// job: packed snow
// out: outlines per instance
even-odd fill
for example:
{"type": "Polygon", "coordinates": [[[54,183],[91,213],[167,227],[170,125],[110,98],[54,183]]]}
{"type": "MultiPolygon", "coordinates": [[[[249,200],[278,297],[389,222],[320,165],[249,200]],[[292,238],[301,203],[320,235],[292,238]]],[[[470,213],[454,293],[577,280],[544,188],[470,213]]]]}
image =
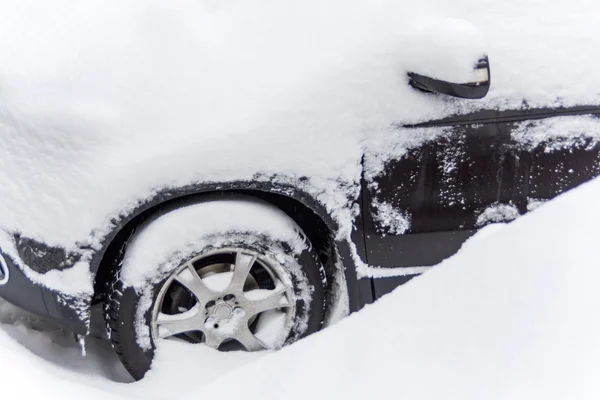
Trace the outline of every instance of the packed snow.
{"type": "Polygon", "coordinates": [[[234,234],[255,232],[259,235],[253,240],[261,240],[261,235],[288,244],[293,255],[300,254],[307,246],[304,235],[295,222],[279,209],[269,204],[250,198],[250,200],[215,200],[180,208],[165,214],[143,226],[129,246],[124,260],[121,275],[125,286],[131,286],[139,290],[147,286],[147,282],[159,276],[159,280],[186,261],[190,254],[197,254],[209,245],[216,248],[223,247],[225,242],[231,243],[236,241],[234,234]],[[215,240],[215,236],[226,232],[230,234],[215,240]],[[152,266],[159,266],[158,270],[152,266]]]}
{"type": "Polygon", "coordinates": [[[528,211],[532,211],[534,210],[548,201],[545,199],[528,198],[527,209],[528,211]]]}
{"type": "Polygon", "coordinates": [[[600,304],[597,244],[599,217],[600,179],[596,179],[547,203],[510,224],[492,224],[468,241],[457,254],[373,304],[321,332],[274,353],[219,353],[203,346],[171,341],[161,342],[153,368],[143,382],[126,385],[127,377],[105,341],[92,338],[87,339],[88,355],[82,359],[79,346],[52,324],[0,302],[0,375],[7,384],[2,388],[3,396],[26,397],[40,396],[67,399],[171,398],[222,397],[257,399],[300,399],[323,396],[343,398],[498,399],[595,399],[600,395],[600,319],[596,317],[600,304]]]}
{"type": "Polygon", "coordinates": [[[483,210],[478,216],[476,222],[476,227],[482,227],[490,223],[496,222],[507,222],[511,221],[515,219],[519,216],[519,212],[516,206],[512,204],[494,203],[488,207],[483,210]]]}

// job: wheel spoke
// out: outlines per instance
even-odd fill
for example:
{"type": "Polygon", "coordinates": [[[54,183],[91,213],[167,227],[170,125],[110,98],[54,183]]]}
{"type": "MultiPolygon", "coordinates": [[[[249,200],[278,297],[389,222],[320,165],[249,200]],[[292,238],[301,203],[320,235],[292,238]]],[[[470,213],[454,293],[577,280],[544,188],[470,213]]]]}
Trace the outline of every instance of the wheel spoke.
{"type": "Polygon", "coordinates": [[[286,293],[288,289],[284,287],[282,288],[276,288],[275,290],[269,291],[268,297],[263,297],[259,299],[253,300],[251,296],[248,296],[248,294],[253,292],[248,292],[246,298],[248,301],[247,311],[249,316],[252,316],[268,310],[286,307],[290,307],[290,304],[287,298],[286,293]]]}
{"type": "Polygon", "coordinates": [[[217,295],[207,287],[199,276],[194,266],[190,263],[188,263],[185,268],[179,274],[174,277],[176,281],[183,285],[190,291],[191,291],[198,300],[198,301],[204,305],[209,301],[217,295]]]}
{"type": "Polygon", "coordinates": [[[256,351],[268,348],[267,346],[254,335],[247,326],[243,328],[232,337],[239,342],[245,347],[247,351],[256,351]]]}
{"type": "Polygon", "coordinates": [[[217,337],[214,335],[210,333],[206,333],[205,335],[205,339],[204,344],[212,348],[217,349],[218,349],[222,342],[222,339],[217,337]]]}
{"type": "Polygon", "coordinates": [[[256,260],[256,255],[239,251],[236,255],[235,265],[232,279],[229,285],[229,291],[236,292],[243,292],[243,288],[251,268],[256,260]]]}
{"type": "Polygon", "coordinates": [[[197,303],[192,309],[179,314],[171,315],[160,313],[157,315],[158,338],[164,338],[186,332],[193,331],[202,331],[203,327],[203,323],[202,316],[200,312],[200,307],[197,303]]]}

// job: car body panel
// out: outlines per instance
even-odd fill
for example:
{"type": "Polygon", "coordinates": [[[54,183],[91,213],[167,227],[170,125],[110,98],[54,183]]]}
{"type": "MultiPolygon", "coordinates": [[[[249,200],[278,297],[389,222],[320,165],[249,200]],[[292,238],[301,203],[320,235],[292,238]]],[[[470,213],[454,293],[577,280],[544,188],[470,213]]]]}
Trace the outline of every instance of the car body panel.
{"type": "MultiPolygon", "coordinates": [[[[541,141],[534,146],[524,145],[514,137],[518,126],[527,131],[527,123],[546,118],[568,118],[578,116],[600,117],[600,107],[581,107],[572,109],[551,109],[498,112],[492,111],[429,123],[424,126],[450,127],[448,134],[427,142],[388,162],[383,172],[368,179],[363,186],[364,224],[368,264],[384,267],[410,267],[435,265],[456,252],[466,240],[484,226],[492,222],[506,222],[533,209],[539,204],[600,174],[600,144],[597,140],[597,132],[590,132],[590,138],[585,131],[575,138],[567,138],[557,135],[541,141]],[[388,222],[390,210],[399,218],[405,218],[409,223],[401,233],[388,222]],[[503,208],[509,215],[492,217],[486,221],[484,212],[493,210],[503,208]]],[[[424,125],[411,127],[417,130],[424,125]]]]}

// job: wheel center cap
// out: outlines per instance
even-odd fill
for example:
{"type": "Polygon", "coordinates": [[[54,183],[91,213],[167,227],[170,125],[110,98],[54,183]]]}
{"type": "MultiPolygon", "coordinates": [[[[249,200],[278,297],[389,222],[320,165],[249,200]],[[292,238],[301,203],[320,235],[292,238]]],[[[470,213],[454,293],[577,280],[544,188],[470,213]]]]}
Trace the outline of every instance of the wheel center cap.
{"type": "Polygon", "coordinates": [[[220,320],[228,319],[232,314],[232,310],[233,311],[231,306],[225,303],[218,304],[215,308],[213,312],[213,316],[214,316],[220,320]]]}

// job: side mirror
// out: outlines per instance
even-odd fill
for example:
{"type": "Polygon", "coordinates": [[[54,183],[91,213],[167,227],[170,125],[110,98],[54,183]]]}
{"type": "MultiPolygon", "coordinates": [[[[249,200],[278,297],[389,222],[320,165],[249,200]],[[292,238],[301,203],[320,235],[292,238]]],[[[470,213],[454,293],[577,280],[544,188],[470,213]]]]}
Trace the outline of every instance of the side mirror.
{"type": "Polygon", "coordinates": [[[448,18],[442,18],[419,23],[415,25],[414,33],[411,37],[411,47],[415,50],[409,51],[410,59],[407,63],[406,69],[409,80],[409,85],[422,91],[469,99],[480,99],[486,96],[490,87],[491,78],[489,62],[485,49],[485,43],[481,34],[474,26],[464,20],[448,18]]]}
{"type": "Polygon", "coordinates": [[[475,64],[472,73],[472,77],[468,82],[460,83],[450,82],[443,80],[437,79],[411,72],[408,73],[409,83],[414,88],[427,92],[432,92],[460,98],[471,99],[480,99],[485,97],[490,87],[490,71],[488,57],[485,56],[475,64]]]}

